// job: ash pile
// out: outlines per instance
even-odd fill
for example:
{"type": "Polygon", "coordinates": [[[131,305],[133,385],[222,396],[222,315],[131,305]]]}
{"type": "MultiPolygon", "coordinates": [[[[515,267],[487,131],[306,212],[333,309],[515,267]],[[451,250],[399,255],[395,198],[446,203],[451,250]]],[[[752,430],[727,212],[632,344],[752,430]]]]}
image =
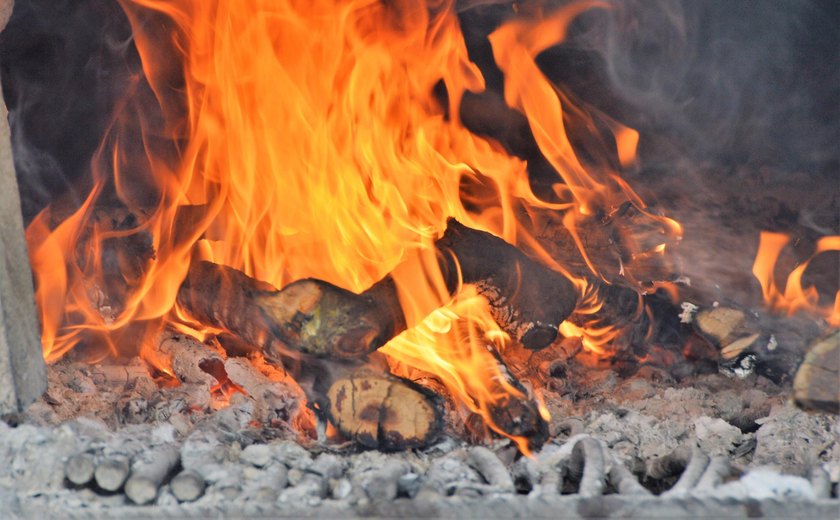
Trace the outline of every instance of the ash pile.
{"type": "Polygon", "coordinates": [[[358,443],[340,443],[293,423],[299,397],[276,381],[238,374],[232,367],[244,359],[226,359],[229,374],[251,392],[218,393],[218,380],[195,378],[177,387],[160,387],[138,360],[129,365],[93,365],[65,360],[50,368],[50,390],[24,413],[0,423],[0,499],[14,518],[61,514],[66,517],[243,515],[434,517],[473,515],[548,517],[723,515],[832,517],[838,508],[837,491],[840,474],[840,424],[834,414],[804,412],[792,404],[786,388],[755,372],[740,380],[721,373],[692,375],[678,380],[666,370],[645,365],[630,377],[622,377],[615,369],[591,366],[583,351],[553,364],[545,381],[545,404],[551,414],[547,442],[525,457],[510,439],[488,438],[478,442],[447,431],[428,447],[389,453],[361,450],[358,443]],[[255,390],[253,380],[268,386],[255,390]]]}

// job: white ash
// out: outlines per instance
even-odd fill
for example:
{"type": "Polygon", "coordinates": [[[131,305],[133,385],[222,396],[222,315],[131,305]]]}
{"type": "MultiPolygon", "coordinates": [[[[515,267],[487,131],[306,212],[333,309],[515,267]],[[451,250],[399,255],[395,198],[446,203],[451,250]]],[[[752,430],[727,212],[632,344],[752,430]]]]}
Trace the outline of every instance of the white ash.
{"type": "MultiPolygon", "coordinates": [[[[476,499],[504,505],[518,496],[532,496],[528,504],[550,502],[576,490],[579,469],[569,467],[576,441],[592,437],[603,447],[603,462],[594,469],[598,492],[641,492],[651,462],[686,447],[700,447],[711,459],[727,462],[706,493],[723,493],[737,500],[773,498],[808,500],[816,494],[808,478],[826,478],[835,487],[840,476],[840,449],[836,417],[801,412],[788,403],[783,390],[758,376],[736,381],[713,373],[678,383],[652,368],[625,380],[608,371],[570,366],[563,385],[545,388],[546,403],[552,415],[552,440],[536,453],[536,459],[511,459],[512,448],[506,441],[483,448],[468,448],[461,440],[447,437],[426,450],[392,454],[374,452],[348,453],[346,446],[318,446],[313,439],[290,438],[288,429],[253,424],[263,413],[252,398],[234,393],[229,406],[214,412],[210,405],[196,408],[194,387],[158,388],[130,368],[104,369],[69,363],[50,368],[51,387],[47,395],[17,419],[16,428],[0,421],[0,478],[1,500],[23,511],[49,510],[111,516],[133,510],[172,516],[210,511],[272,515],[279,511],[342,516],[369,514],[388,515],[382,504],[473,504],[476,499]],[[178,447],[183,480],[199,487],[178,487],[177,477],[168,475],[150,506],[130,506],[122,493],[106,495],[87,487],[79,488],[64,480],[64,466],[72,456],[87,452],[99,460],[120,447],[133,460],[147,456],[153,447],[167,444],[178,447]],[[128,410],[114,404],[127,395],[144,397],[146,409],[128,410]]],[[[661,485],[673,485],[677,475],[661,485]]]]}

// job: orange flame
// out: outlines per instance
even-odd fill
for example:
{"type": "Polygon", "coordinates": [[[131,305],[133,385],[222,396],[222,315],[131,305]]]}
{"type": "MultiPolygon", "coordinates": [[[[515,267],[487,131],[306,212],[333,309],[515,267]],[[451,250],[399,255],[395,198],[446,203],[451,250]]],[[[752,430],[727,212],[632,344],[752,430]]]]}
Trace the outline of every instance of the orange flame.
{"type": "MultiPolygon", "coordinates": [[[[460,102],[466,92],[482,92],[485,80],[470,58],[451,2],[349,0],[119,0],[131,22],[144,73],[164,117],[162,122],[144,114],[141,77],[121,108],[94,161],[94,186],[82,207],[53,227],[48,211],[36,218],[28,232],[47,361],[55,361],[80,342],[102,342],[112,353],[129,349],[120,338],[130,326],[148,325],[131,338],[142,343],[165,323],[189,329],[175,305],[176,292],[194,257],[232,266],[278,287],[303,277],[316,277],[355,291],[363,290],[410,258],[424,258],[415,269],[401,268],[395,278],[409,326],[415,326],[382,349],[395,363],[434,372],[463,404],[488,418],[487,405],[499,399],[498,392],[517,393],[503,378],[487,344],[503,350],[506,337],[493,321],[484,300],[469,290],[450,303],[434,258],[433,240],[442,234],[449,216],[527,248],[554,269],[572,275],[540,246],[523,214],[539,209],[570,230],[592,272],[601,277],[598,264],[590,260],[576,229],[580,222],[628,203],[655,221],[662,239],[653,251],[638,250],[638,258],[664,253],[666,239],[682,232],[675,221],[649,213],[638,196],[608,167],[590,170],[578,159],[565,130],[564,111],[574,117],[591,118],[548,81],[534,62],[538,53],[564,40],[566,27],[582,10],[607,7],[598,1],[573,4],[548,15],[507,21],[490,37],[496,62],[504,73],[506,103],[527,116],[539,148],[558,173],[555,201],[543,201],[532,192],[525,162],[507,154],[497,142],[469,133],[459,121],[460,102]],[[142,276],[118,280],[125,288],[123,298],[91,298],[109,287],[101,246],[107,239],[147,233],[156,256],[142,265],[142,276]],[[91,249],[81,254],[75,249],[109,188],[128,209],[145,217],[121,230],[92,230],[91,249]],[[466,206],[461,196],[461,181],[480,179],[495,190],[492,204],[466,206]],[[202,210],[186,229],[177,225],[194,207],[202,210]],[[448,100],[442,104],[432,91],[443,84],[448,100]],[[144,132],[140,142],[127,130],[139,125],[144,132]],[[429,317],[417,309],[440,308],[429,317]],[[145,157],[135,161],[138,144],[145,157]]],[[[638,133],[604,117],[614,132],[618,162],[626,167],[634,163],[638,133]]],[[[597,352],[618,332],[609,329],[575,330],[568,323],[563,333],[584,336],[587,347],[597,352]]],[[[591,284],[582,278],[573,280],[581,294],[581,312],[595,312],[600,304],[591,284]]]]}
{"type": "Polygon", "coordinates": [[[840,236],[826,236],[817,241],[814,253],[804,262],[800,264],[789,273],[783,293],[776,282],[774,271],[781,252],[790,241],[790,236],[781,233],[763,232],[760,235],[759,245],[752,271],[760,284],[766,305],[772,310],[792,315],[800,311],[808,312],[824,318],[830,326],[836,327],[840,326],[840,290],[836,291],[834,305],[820,305],[818,290],[813,286],[802,288],[802,278],[810,263],[818,255],[827,251],[840,251],[840,236]]]}

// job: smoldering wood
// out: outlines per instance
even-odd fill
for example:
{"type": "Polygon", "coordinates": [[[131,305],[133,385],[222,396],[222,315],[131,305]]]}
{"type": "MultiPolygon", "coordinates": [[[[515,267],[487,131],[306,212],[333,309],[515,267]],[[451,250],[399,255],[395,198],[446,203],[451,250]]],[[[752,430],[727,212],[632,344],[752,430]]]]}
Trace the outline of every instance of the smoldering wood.
{"type": "Polygon", "coordinates": [[[156,386],[144,362],[138,358],[134,358],[129,364],[103,363],[90,366],[90,376],[96,384],[115,385],[123,386],[132,385],[152,388],[156,386]]]}
{"type": "Polygon", "coordinates": [[[46,366],[42,354],[30,263],[24,233],[24,229],[17,182],[12,158],[11,137],[6,106],[0,94],[0,187],[0,242],[2,249],[0,256],[0,416],[21,411],[45,392],[47,388],[46,366]]]}
{"type": "Polygon", "coordinates": [[[583,257],[574,234],[568,227],[560,223],[555,212],[534,210],[531,214],[533,221],[532,228],[543,230],[536,238],[541,246],[555,259],[562,259],[564,267],[577,277],[588,278],[595,276],[590,267],[591,264],[610,285],[622,285],[637,291],[648,290],[658,282],[677,280],[679,273],[674,256],[658,250],[664,243],[668,250],[677,245],[680,239],[678,234],[661,220],[650,208],[641,210],[629,200],[611,206],[595,205],[593,214],[575,221],[575,232],[585,247],[587,258],[583,257]]]}
{"type": "Polygon", "coordinates": [[[179,446],[166,444],[142,452],[132,464],[131,475],[125,484],[125,494],[134,504],[142,505],[150,503],[157,497],[160,486],[179,462],[179,446]]]}
{"type": "Polygon", "coordinates": [[[721,370],[730,375],[744,377],[754,372],[765,377],[779,385],[790,380],[802,359],[800,348],[801,339],[792,337],[784,332],[792,327],[787,318],[783,319],[768,316],[758,319],[755,314],[731,305],[720,305],[716,307],[699,309],[692,321],[695,332],[718,351],[718,363],[721,370]]]}
{"type": "Polygon", "coordinates": [[[834,332],[815,340],[810,347],[802,363],[798,369],[793,382],[793,400],[800,408],[836,414],[840,414],[840,330],[834,332]]]}
{"type": "MultiPolygon", "coordinates": [[[[275,340],[292,349],[318,356],[336,359],[361,357],[379,348],[406,327],[394,281],[389,275],[359,295],[320,280],[306,279],[294,282],[279,291],[269,284],[254,279],[235,269],[206,262],[197,262],[192,267],[178,294],[178,302],[197,321],[225,329],[255,345],[266,346],[275,340]]],[[[538,349],[547,346],[556,338],[559,324],[570,315],[577,302],[577,290],[567,278],[530,258],[513,246],[488,233],[468,228],[451,218],[445,233],[436,243],[438,262],[448,290],[454,294],[461,282],[475,284],[488,299],[497,321],[518,341],[529,348],[538,349]]]]}
{"type": "Polygon", "coordinates": [[[499,386],[497,393],[502,395],[497,402],[488,404],[488,410],[492,421],[496,426],[509,435],[527,438],[528,446],[531,450],[539,449],[548,438],[549,434],[548,425],[542,416],[537,404],[529,395],[522,383],[515,377],[498,352],[492,350],[501,375],[509,385],[518,391],[518,395],[501,391],[501,382],[494,380],[493,383],[499,386]]]}
{"type": "Polygon", "coordinates": [[[451,293],[457,288],[459,269],[464,283],[476,284],[480,292],[488,298],[496,321],[516,340],[527,348],[537,350],[550,345],[557,337],[559,325],[571,314],[577,304],[577,291],[569,279],[527,256],[519,249],[488,233],[469,228],[450,218],[445,233],[435,244],[440,256],[441,269],[451,293]]]}
{"type": "Polygon", "coordinates": [[[176,376],[182,383],[201,384],[208,388],[218,383],[217,379],[209,372],[201,367],[212,361],[221,364],[225,363],[222,355],[217,351],[189,336],[164,332],[158,342],[158,351],[170,360],[172,369],[176,376]]]}
{"type": "MultiPolygon", "coordinates": [[[[230,381],[242,388],[255,401],[253,419],[265,424],[278,419],[284,424],[288,424],[296,415],[304,396],[301,390],[283,381],[274,381],[259,371],[249,359],[238,357],[231,357],[224,361],[224,368],[230,381]]],[[[295,434],[290,429],[289,434],[295,434]]]]}

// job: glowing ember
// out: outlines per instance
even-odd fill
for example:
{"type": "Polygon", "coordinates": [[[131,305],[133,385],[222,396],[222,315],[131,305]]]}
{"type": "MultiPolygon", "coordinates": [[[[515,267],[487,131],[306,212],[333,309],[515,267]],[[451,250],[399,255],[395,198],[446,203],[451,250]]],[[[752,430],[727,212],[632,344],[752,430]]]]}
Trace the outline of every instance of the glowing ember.
{"type": "MultiPolygon", "coordinates": [[[[541,247],[531,226],[538,220],[567,228],[594,275],[611,280],[620,275],[633,283],[650,288],[638,270],[680,236],[679,224],[651,213],[610,167],[584,167],[566,135],[563,117],[596,117],[573,107],[565,95],[547,80],[535,63],[537,54],[563,40],[567,24],[584,9],[605,7],[596,3],[576,4],[541,17],[516,19],[501,26],[491,37],[494,56],[505,77],[506,103],[526,115],[541,151],[558,172],[552,201],[542,200],[531,191],[525,162],[506,153],[498,143],[472,134],[458,120],[463,94],[483,91],[484,79],[469,57],[451,2],[416,2],[252,0],[120,0],[130,19],[146,77],[164,114],[164,123],[145,116],[138,93],[130,91],[94,161],[94,187],[80,208],[55,226],[47,210],[28,229],[46,359],[54,362],[80,342],[103,345],[112,353],[132,351],[137,340],[147,350],[151,338],[166,325],[201,335],[175,306],[176,293],[192,262],[199,259],[227,265],[279,287],[312,276],[354,291],[362,291],[410,258],[414,269],[401,268],[394,276],[409,330],[383,348],[397,374],[409,376],[415,368],[435,374],[466,408],[482,415],[493,428],[490,406],[520,391],[506,382],[488,345],[503,352],[508,338],[491,319],[486,300],[466,288],[453,302],[443,287],[432,247],[451,217],[527,249],[552,268],[570,276],[569,271],[541,247]],[[630,206],[650,221],[651,242],[626,240],[628,255],[613,272],[605,273],[584,248],[577,227],[593,220],[610,219],[630,206]],[[97,304],[96,292],[108,291],[108,271],[99,254],[107,240],[147,233],[156,254],[118,280],[126,288],[116,304],[97,304]],[[94,210],[111,188],[125,207],[143,218],[122,227],[91,226],[94,210]],[[485,204],[464,204],[462,182],[480,182],[495,191],[485,204]],[[142,126],[145,159],[138,165],[129,152],[139,145],[126,128],[142,126]],[[76,250],[81,236],[92,228],[88,251],[76,250]],[[443,104],[432,90],[443,84],[448,98],[443,104]],[[440,308],[429,317],[415,309],[440,308]]],[[[567,323],[562,334],[584,337],[584,346],[599,354],[610,355],[606,344],[620,332],[596,321],[580,327],[567,323]]],[[[614,131],[616,157],[623,166],[633,164],[639,134],[604,116],[603,122],[614,131]]],[[[573,280],[580,293],[580,314],[593,314],[601,307],[596,289],[584,279],[573,280]]]]}

